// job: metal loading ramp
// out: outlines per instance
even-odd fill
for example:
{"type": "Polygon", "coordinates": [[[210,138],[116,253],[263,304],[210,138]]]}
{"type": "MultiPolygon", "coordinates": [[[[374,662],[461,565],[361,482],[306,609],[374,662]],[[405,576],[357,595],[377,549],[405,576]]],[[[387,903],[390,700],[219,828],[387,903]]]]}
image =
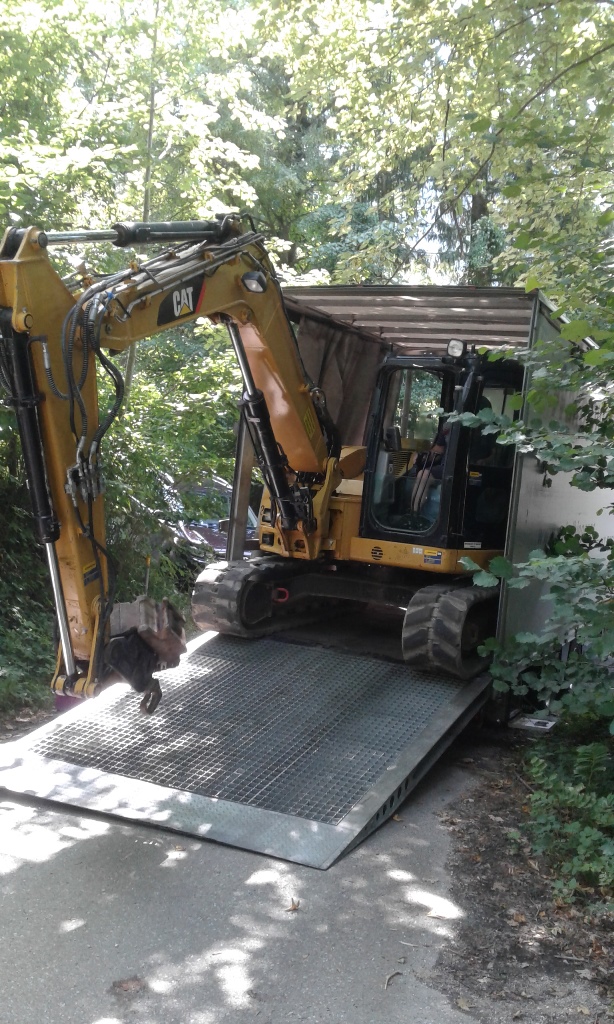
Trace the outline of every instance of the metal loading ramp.
{"type": "Polygon", "coordinates": [[[410,791],[486,700],[489,680],[484,676],[467,684],[421,673],[389,660],[271,639],[252,642],[215,634],[182,660],[180,668],[161,674],[164,700],[152,718],[139,715],[138,701],[126,687],[116,686],[30,735],[0,748],[0,789],[186,833],[314,867],[326,868],[391,816],[410,791]]]}

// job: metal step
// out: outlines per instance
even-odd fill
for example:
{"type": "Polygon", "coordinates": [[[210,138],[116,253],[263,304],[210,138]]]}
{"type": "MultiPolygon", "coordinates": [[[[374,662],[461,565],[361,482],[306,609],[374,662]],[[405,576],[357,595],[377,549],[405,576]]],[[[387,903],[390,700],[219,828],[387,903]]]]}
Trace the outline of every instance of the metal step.
{"type": "Polygon", "coordinates": [[[412,789],[486,700],[490,680],[485,675],[467,684],[419,672],[389,660],[273,639],[253,641],[213,634],[187,655],[178,668],[161,675],[164,700],[153,717],[139,715],[137,699],[123,686],[115,686],[22,739],[0,747],[0,789],[162,827],[319,868],[327,867],[391,816],[412,789]]]}

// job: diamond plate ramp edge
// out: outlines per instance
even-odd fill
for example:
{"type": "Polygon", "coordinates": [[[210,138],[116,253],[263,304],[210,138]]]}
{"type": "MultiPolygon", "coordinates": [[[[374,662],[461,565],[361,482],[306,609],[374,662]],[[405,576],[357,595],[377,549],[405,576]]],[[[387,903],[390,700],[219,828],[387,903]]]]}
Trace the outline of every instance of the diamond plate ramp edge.
{"type": "Polygon", "coordinates": [[[453,698],[435,712],[420,733],[403,748],[338,824],[331,824],[300,816],[203,795],[45,756],[33,750],[70,720],[70,726],[86,727],[123,699],[127,687],[117,686],[22,739],[0,747],[0,790],[30,796],[55,804],[70,806],[191,835],[317,868],[327,868],[343,853],[351,849],[389,817],[486,700],[489,682],[486,676],[460,687],[453,698]]]}

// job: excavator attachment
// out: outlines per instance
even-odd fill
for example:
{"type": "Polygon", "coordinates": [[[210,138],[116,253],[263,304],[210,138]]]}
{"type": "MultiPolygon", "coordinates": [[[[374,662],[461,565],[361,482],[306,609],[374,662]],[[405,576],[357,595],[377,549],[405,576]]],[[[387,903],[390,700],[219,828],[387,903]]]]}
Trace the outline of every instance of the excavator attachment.
{"type": "Polygon", "coordinates": [[[162,602],[157,602],[146,596],[141,596],[135,602],[115,604],[110,617],[110,639],[105,649],[106,664],[111,669],[138,692],[143,694],[139,709],[144,713],[150,714],[155,711],[162,697],[160,684],[153,674],[163,669],[176,667],[179,663],[180,656],[186,652],[184,618],[165,597],[162,602]]]}

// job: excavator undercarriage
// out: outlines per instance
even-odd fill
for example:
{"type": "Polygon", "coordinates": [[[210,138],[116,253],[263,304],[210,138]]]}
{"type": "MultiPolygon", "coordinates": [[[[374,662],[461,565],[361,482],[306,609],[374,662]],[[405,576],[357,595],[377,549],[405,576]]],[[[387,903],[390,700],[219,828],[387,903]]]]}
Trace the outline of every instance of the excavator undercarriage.
{"type": "Polygon", "coordinates": [[[346,610],[349,604],[406,608],[402,632],[402,648],[405,661],[416,668],[446,673],[461,679],[470,679],[487,667],[488,659],[478,654],[478,649],[487,637],[495,635],[499,593],[490,589],[472,587],[467,579],[458,579],[433,586],[427,574],[416,574],[412,580],[403,579],[403,573],[388,573],[388,580],[377,573],[379,566],[361,574],[355,567],[339,567],[333,563],[299,565],[273,556],[259,556],[248,561],[211,563],[197,578],[192,597],[192,617],[199,628],[245,638],[259,638],[346,610]]]}

